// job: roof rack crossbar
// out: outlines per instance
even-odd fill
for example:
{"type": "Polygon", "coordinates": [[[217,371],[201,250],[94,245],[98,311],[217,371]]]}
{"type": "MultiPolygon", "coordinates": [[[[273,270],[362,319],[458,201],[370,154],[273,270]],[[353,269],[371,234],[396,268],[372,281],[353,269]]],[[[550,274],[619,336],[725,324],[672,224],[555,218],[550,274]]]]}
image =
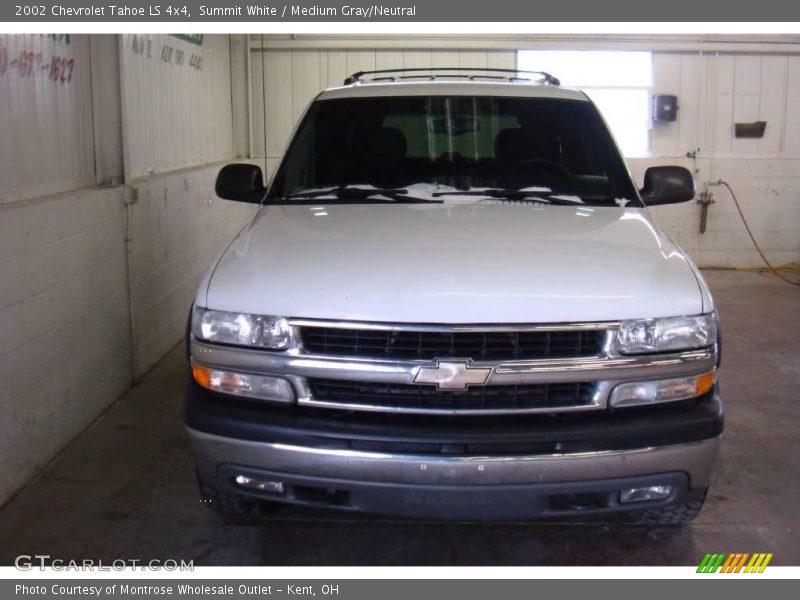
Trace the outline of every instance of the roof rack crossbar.
{"type": "MultiPolygon", "coordinates": [[[[361,71],[352,74],[344,80],[344,85],[350,85],[359,81],[366,75],[384,75],[392,73],[405,73],[409,72],[424,73],[430,73],[432,78],[435,78],[434,72],[449,73],[469,72],[504,73],[513,73],[515,77],[508,77],[504,79],[513,80],[527,80],[523,77],[519,77],[520,74],[529,75],[539,75],[541,81],[550,85],[559,86],[561,81],[549,73],[542,71],[530,71],[514,69],[490,68],[477,67],[473,68],[467,67],[441,67],[437,68],[408,68],[361,71]]],[[[399,77],[389,77],[375,78],[382,80],[394,80],[399,77]]],[[[481,75],[474,75],[469,78],[481,77],[481,75]]]]}

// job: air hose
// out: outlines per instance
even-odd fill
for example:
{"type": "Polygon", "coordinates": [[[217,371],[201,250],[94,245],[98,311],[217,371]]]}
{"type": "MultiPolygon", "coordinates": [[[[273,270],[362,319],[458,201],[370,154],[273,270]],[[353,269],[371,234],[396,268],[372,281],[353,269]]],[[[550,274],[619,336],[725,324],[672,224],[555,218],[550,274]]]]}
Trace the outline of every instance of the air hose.
{"type": "Polygon", "coordinates": [[[770,272],[785,282],[795,286],[800,286],[800,282],[793,281],[782,274],[771,264],[760,247],[755,238],[744,215],[737,198],[732,188],[726,181],[721,179],[711,184],[724,186],[729,191],[739,215],[752,242],[758,253],[770,272]]]}

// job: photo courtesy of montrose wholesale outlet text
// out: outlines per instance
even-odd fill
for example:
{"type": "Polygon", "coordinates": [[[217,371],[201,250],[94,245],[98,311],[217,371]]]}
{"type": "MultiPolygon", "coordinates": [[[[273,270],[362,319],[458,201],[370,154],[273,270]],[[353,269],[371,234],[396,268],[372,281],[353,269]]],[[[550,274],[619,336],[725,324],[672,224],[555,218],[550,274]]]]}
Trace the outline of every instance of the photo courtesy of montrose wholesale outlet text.
{"type": "Polygon", "coordinates": [[[297,598],[301,600],[596,594],[598,589],[659,599],[703,589],[751,597],[764,587],[791,586],[800,571],[798,451],[800,435],[800,10],[784,2],[533,2],[454,0],[354,2],[71,0],[15,3],[0,8],[0,594],[12,598],[297,598]]]}

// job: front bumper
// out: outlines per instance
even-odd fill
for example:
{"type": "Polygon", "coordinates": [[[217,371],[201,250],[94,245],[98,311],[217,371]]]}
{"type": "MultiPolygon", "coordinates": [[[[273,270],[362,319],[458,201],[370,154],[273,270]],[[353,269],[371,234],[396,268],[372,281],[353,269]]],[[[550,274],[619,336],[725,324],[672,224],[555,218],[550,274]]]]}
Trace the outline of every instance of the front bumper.
{"type": "Polygon", "coordinates": [[[353,451],[331,451],[285,445],[231,440],[188,430],[202,483],[221,490],[290,503],[420,518],[472,520],[508,520],[603,512],[641,508],[641,504],[619,504],[619,494],[622,489],[671,484],[673,491],[669,498],[645,504],[647,508],[698,498],[704,494],[718,452],[719,438],[682,445],[600,453],[505,457],[459,457],[403,456],[353,451]],[[262,480],[282,482],[286,490],[281,496],[239,488],[232,481],[239,475],[262,480]]]}
{"type": "Polygon", "coordinates": [[[574,417],[558,422],[543,416],[509,419],[445,419],[397,417],[387,420],[376,415],[335,414],[247,402],[205,391],[191,382],[187,390],[186,424],[201,484],[221,490],[286,502],[419,518],[472,519],[519,519],[659,506],[700,497],[708,485],[719,448],[722,414],[717,390],[704,399],[665,411],[654,410],[574,417]],[[620,489],[664,484],[674,486],[669,498],[644,504],[619,504],[620,489]],[[286,494],[276,496],[237,487],[233,480],[238,475],[283,482],[286,494]]]}

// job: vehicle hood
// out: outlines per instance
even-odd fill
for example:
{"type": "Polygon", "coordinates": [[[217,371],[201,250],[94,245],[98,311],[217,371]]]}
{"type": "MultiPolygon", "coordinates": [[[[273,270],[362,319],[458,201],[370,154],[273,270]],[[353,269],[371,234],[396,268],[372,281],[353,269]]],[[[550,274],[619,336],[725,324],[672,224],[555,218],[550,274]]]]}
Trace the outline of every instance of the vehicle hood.
{"type": "Polygon", "coordinates": [[[503,204],[499,202],[472,202],[461,204],[403,204],[264,206],[228,248],[198,291],[197,304],[214,309],[293,317],[416,323],[529,323],[595,321],[698,314],[703,312],[702,296],[694,269],[678,247],[655,227],[645,210],[634,208],[503,204]]]}

